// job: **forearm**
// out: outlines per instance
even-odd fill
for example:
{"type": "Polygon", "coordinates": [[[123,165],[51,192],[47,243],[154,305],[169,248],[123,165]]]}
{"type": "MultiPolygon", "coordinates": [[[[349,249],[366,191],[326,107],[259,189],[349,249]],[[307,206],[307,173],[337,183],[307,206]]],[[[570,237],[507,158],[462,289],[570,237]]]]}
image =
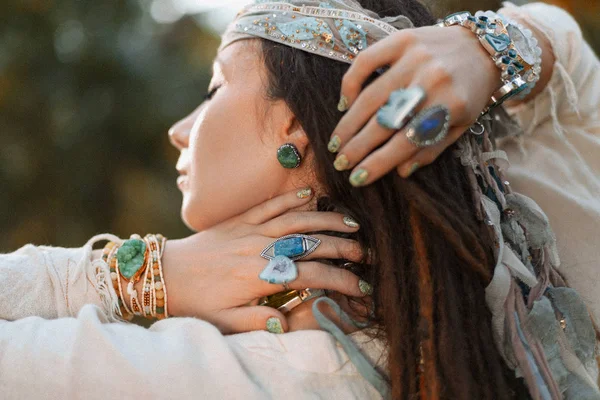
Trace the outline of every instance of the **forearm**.
{"type": "MultiPolygon", "coordinates": [[[[34,316],[50,319],[76,315],[80,308],[86,304],[94,304],[102,307],[111,318],[115,316],[110,304],[117,299],[109,289],[110,279],[107,268],[103,269],[101,263],[95,260],[91,248],[95,240],[102,240],[95,236],[81,248],[64,248],[58,247],[26,245],[12,253],[0,254],[0,319],[13,320],[34,316]]],[[[117,238],[109,234],[110,238],[117,238]]]]}
{"type": "Polygon", "coordinates": [[[248,393],[251,399],[260,398],[260,390],[247,374],[224,336],[211,324],[195,319],[177,319],[158,321],[149,330],[133,324],[109,323],[101,309],[93,305],[85,305],[76,318],[64,318],[48,320],[37,317],[31,317],[12,322],[0,321],[0,392],[3,398],[59,399],[72,398],[98,399],[143,397],[149,399],[182,398],[235,398],[236,393],[248,393]]]}

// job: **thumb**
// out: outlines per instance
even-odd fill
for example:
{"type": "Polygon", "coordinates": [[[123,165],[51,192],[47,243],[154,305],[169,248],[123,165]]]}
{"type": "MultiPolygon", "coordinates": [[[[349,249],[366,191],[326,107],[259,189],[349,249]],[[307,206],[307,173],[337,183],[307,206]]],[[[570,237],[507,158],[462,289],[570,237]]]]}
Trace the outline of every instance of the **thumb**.
{"type": "Polygon", "coordinates": [[[281,312],[274,308],[266,306],[244,306],[221,311],[220,316],[221,322],[218,324],[221,331],[225,334],[229,334],[240,333],[259,330],[267,330],[272,333],[283,333],[288,331],[288,325],[287,320],[281,312]]]}

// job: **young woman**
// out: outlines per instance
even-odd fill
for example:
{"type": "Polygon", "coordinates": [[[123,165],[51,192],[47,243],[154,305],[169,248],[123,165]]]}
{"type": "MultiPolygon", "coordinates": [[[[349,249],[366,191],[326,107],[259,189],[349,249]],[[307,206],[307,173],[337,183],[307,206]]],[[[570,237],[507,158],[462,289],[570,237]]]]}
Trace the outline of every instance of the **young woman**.
{"type": "MultiPolygon", "coordinates": [[[[157,246],[158,282],[169,290],[157,298],[172,317],[155,323],[148,330],[134,324],[123,324],[115,310],[119,296],[123,305],[133,304],[130,288],[121,295],[109,278],[114,257],[91,246],[102,239],[126,245],[111,234],[94,237],[82,249],[64,249],[29,245],[0,258],[0,389],[8,398],[365,398],[365,397],[478,399],[518,398],[599,398],[593,347],[596,338],[583,306],[557,275],[552,240],[511,250],[509,232],[531,235],[509,221],[538,226],[520,219],[530,209],[493,210],[496,204],[524,204],[500,181],[491,193],[478,193],[496,200],[477,202],[462,141],[442,152],[472,124],[497,86],[498,76],[472,33],[462,27],[417,27],[435,24],[435,19],[415,1],[354,1],[259,3],[255,13],[240,12],[238,30],[228,30],[214,65],[214,74],[207,100],[169,132],[174,145],[182,151],[178,166],[183,195],[182,220],[199,234],[157,246]],[[354,136],[397,87],[419,86],[428,94],[423,109],[442,102],[451,115],[449,139],[419,152],[407,142],[408,136],[371,126],[354,136]],[[302,302],[287,313],[262,305],[262,298],[283,291],[281,284],[259,278],[281,266],[260,256],[272,244],[289,234],[307,233],[319,242],[314,253],[303,247],[303,258],[296,262],[297,278],[283,281],[285,289],[323,288],[355,321],[347,319],[335,307],[316,307],[325,297],[302,302]],[[327,29],[339,29],[333,44],[338,45],[320,56],[318,47],[302,46],[300,37],[333,39],[327,29]],[[348,72],[349,47],[358,48],[363,30],[372,52],[348,72]],[[325,26],[302,12],[302,3],[324,9],[320,19],[335,18],[325,26]],[[572,295],[569,306],[556,316],[545,292],[559,305],[559,295],[572,295]],[[352,108],[337,127],[343,114],[337,109],[341,85],[352,108]],[[327,15],[328,9],[356,12],[352,24],[327,15]],[[387,37],[402,46],[391,52],[382,47],[389,25],[401,30],[387,37]],[[473,72],[463,76],[460,57],[445,63],[460,48],[473,72]],[[540,261],[532,271],[515,268],[530,264],[509,258],[530,254],[531,261],[540,261]],[[516,305],[513,314],[504,313],[495,300],[516,305]],[[387,57],[393,53],[418,58],[409,62],[387,57]],[[531,284],[526,293],[533,303],[513,299],[531,284]],[[370,69],[389,64],[391,68],[372,75],[370,69]],[[364,83],[375,85],[356,98],[364,83]],[[286,10],[273,11],[269,7],[285,4],[286,10]],[[505,297],[490,289],[507,288],[505,297]],[[286,40],[263,40],[261,34],[286,40]],[[261,329],[287,332],[276,336],[261,329]],[[521,287],[508,278],[519,276],[521,287]],[[292,46],[284,44],[297,34],[292,46]],[[499,248],[505,247],[498,265],[499,248]]],[[[549,15],[562,36],[572,29],[570,17],[557,9],[534,6],[530,17],[522,7],[525,21],[549,15]]],[[[550,82],[549,73],[545,71],[531,96],[536,96],[550,82]]],[[[562,58],[550,42],[540,41],[543,53],[562,58]]],[[[580,63],[598,64],[592,53],[582,52],[580,63]]],[[[544,56],[541,70],[551,71],[552,57],[544,56]]],[[[591,292],[582,293],[591,306],[597,301],[591,292]]],[[[145,283],[142,279],[134,287],[141,294],[145,283]]],[[[116,275],[116,287],[129,281],[116,275]]],[[[598,82],[597,68],[588,74],[598,82]]],[[[282,274],[291,269],[290,264],[281,265],[282,274]]],[[[586,113],[590,121],[598,114],[586,113]]]]}

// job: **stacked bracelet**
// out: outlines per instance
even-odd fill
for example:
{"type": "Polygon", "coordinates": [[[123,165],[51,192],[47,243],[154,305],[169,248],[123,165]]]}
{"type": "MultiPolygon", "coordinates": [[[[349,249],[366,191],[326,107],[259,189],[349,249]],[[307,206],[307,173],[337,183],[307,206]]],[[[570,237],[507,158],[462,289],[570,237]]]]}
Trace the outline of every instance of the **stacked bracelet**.
{"type": "Polygon", "coordinates": [[[102,258],[109,265],[111,277],[115,291],[118,295],[119,309],[124,319],[130,320],[135,316],[142,316],[149,319],[161,319],[168,318],[167,299],[167,293],[163,275],[161,259],[167,239],[159,234],[155,235],[149,234],[142,239],[139,235],[134,234],[120,246],[111,241],[104,247],[102,258]],[[121,278],[128,279],[127,292],[130,297],[129,304],[124,300],[121,278]],[[138,294],[134,286],[141,278],[144,282],[141,303],[138,298],[138,294]]]}
{"type": "Polygon", "coordinates": [[[442,27],[459,25],[471,30],[478,38],[481,44],[491,56],[494,63],[501,71],[502,86],[493,95],[487,106],[483,111],[482,115],[487,113],[494,108],[513,96],[524,97],[530,92],[540,78],[541,68],[541,48],[537,45],[537,41],[533,36],[532,32],[514,21],[491,11],[478,11],[474,16],[467,12],[453,13],[437,24],[442,27]]]}

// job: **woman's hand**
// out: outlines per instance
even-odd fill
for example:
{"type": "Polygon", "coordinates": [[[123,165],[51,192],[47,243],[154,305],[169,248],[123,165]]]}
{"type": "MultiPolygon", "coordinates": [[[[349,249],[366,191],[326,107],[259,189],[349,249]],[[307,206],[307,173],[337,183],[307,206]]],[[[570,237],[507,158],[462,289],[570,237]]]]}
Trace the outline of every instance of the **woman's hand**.
{"type": "MultiPolygon", "coordinates": [[[[259,279],[259,274],[269,262],[259,255],[265,247],[280,237],[289,234],[322,231],[355,232],[360,228],[347,226],[342,215],[330,212],[287,212],[310,202],[311,197],[300,199],[294,192],[277,197],[214,227],[184,239],[167,241],[163,257],[164,271],[167,288],[169,314],[176,316],[192,316],[208,321],[225,333],[234,333],[266,329],[268,318],[276,317],[280,320],[284,331],[288,331],[287,320],[281,312],[271,307],[247,305],[262,297],[284,291],[282,284],[271,284],[259,279]]],[[[345,259],[356,262],[362,261],[363,255],[358,243],[352,240],[322,235],[311,235],[321,240],[320,246],[308,256],[295,262],[298,268],[298,278],[288,284],[290,289],[318,288],[332,290],[355,297],[363,297],[357,276],[344,269],[309,260],[320,259],[345,259]]]]}
{"type": "MultiPolygon", "coordinates": [[[[331,137],[338,136],[341,141],[338,158],[345,156],[348,161],[346,169],[366,170],[369,176],[361,185],[366,185],[380,178],[395,168],[401,176],[407,177],[417,168],[431,163],[449,146],[457,140],[475,121],[488,102],[491,96],[500,86],[500,72],[472,32],[460,26],[448,27],[425,27],[402,30],[375,44],[358,55],[343,79],[342,95],[346,97],[349,110],[339,123],[331,137]],[[438,104],[445,105],[450,111],[450,128],[447,138],[432,147],[419,148],[409,142],[404,130],[396,131],[384,128],[378,124],[375,115],[380,107],[384,105],[393,91],[420,85],[428,96],[417,111],[438,104]],[[388,64],[391,68],[362,91],[363,84],[375,70],[388,64]]],[[[335,164],[337,169],[347,163],[342,161],[335,164]]],[[[343,110],[343,96],[340,104],[343,110]]]]}

